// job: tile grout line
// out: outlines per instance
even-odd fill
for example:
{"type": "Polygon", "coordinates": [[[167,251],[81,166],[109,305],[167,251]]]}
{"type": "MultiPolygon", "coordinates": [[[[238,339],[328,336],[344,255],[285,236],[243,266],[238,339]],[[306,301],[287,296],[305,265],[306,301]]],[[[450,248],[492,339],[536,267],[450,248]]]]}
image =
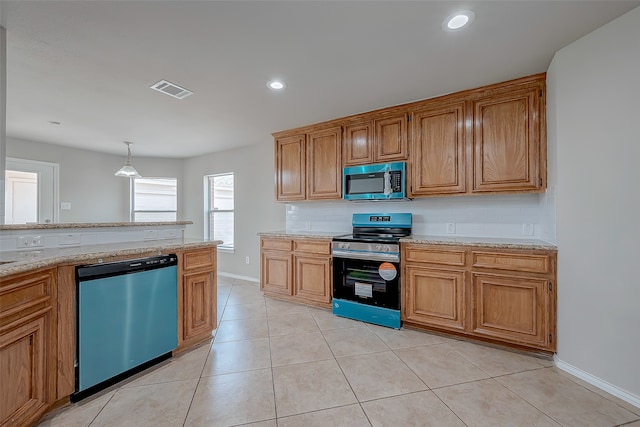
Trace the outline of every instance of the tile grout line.
{"type": "MultiPolygon", "coordinates": [[[[203,373],[209,359],[212,353],[212,348],[216,338],[218,330],[222,321],[222,316],[220,316],[220,320],[218,323],[217,316],[217,311],[216,314],[216,321],[217,325],[216,332],[211,341],[209,345],[209,350],[207,356],[203,365],[191,398],[188,409],[187,408],[182,426],[185,427],[194,399],[201,382],[203,373]]],[[[223,308],[223,315],[227,305],[225,300],[224,310],[223,308]]],[[[230,293],[233,288],[234,284],[232,283],[230,287],[230,293]]],[[[216,296],[216,308],[217,306],[217,294],[216,296]]],[[[227,298],[228,301],[228,295],[227,298]]]]}

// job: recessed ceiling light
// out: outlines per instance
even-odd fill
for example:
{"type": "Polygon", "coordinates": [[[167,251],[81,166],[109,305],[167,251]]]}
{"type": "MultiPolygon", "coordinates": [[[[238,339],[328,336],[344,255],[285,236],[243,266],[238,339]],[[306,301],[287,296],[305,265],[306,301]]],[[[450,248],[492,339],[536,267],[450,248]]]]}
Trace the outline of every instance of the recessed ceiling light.
{"type": "Polygon", "coordinates": [[[448,31],[452,31],[461,29],[470,25],[473,21],[475,17],[475,13],[470,10],[463,10],[448,16],[444,21],[442,25],[444,30],[448,31]]]}
{"type": "Polygon", "coordinates": [[[273,90],[280,90],[284,89],[286,85],[285,84],[284,82],[277,80],[272,80],[274,81],[269,81],[267,84],[268,87],[273,90]]]}

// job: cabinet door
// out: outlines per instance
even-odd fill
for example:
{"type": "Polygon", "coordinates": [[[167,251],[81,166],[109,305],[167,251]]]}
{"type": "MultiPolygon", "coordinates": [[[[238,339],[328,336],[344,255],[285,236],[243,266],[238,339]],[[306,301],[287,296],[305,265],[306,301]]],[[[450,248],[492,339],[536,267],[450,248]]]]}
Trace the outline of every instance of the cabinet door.
{"type": "Polygon", "coordinates": [[[341,142],[341,127],[337,127],[329,129],[313,132],[308,135],[306,176],[307,186],[307,199],[311,200],[320,199],[340,199],[342,192],[341,142]]]}
{"type": "Polygon", "coordinates": [[[298,297],[322,303],[330,303],[331,299],[331,269],[329,257],[317,257],[295,256],[295,264],[294,271],[295,295],[298,297]]]}
{"type": "Polygon", "coordinates": [[[204,271],[206,272],[188,273],[183,275],[184,302],[183,315],[184,341],[198,338],[204,334],[210,334],[216,325],[215,306],[216,302],[215,295],[215,277],[213,271],[204,271]]]}
{"type": "Polygon", "coordinates": [[[374,162],[373,138],[372,131],[372,125],[371,120],[367,122],[345,126],[344,139],[343,162],[343,166],[349,166],[366,164],[370,164],[374,162]]]}
{"type": "Polygon", "coordinates": [[[403,113],[399,115],[374,120],[374,144],[376,152],[375,159],[376,162],[384,162],[391,161],[406,160],[408,155],[407,142],[407,115],[403,113]]]}
{"type": "Polygon", "coordinates": [[[47,407],[47,349],[46,338],[48,325],[50,321],[49,315],[45,314],[32,320],[27,323],[2,333],[0,337],[0,378],[2,378],[2,393],[0,397],[0,425],[27,425],[42,414],[47,407]]]}
{"type": "Polygon", "coordinates": [[[453,105],[437,106],[421,111],[412,113],[412,157],[411,194],[416,196],[455,193],[465,193],[465,106],[464,101],[453,105]]]}
{"type": "Polygon", "coordinates": [[[295,135],[276,140],[275,147],[276,199],[281,201],[298,200],[304,200],[306,195],[305,172],[305,135],[295,135]]]}
{"type": "Polygon", "coordinates": [[[543,92],[540,87],[501,93],[473,100],[474,121],[473,150],[474,154],[473,171],[473,192],[514,191],[531,191],[543,188],[541,145],[542,128],[541,111],[543,92]]]}
{"type": "Polygon", "coordinates": [[[546,349],[550,345],[549,326],[549,280],[500,275],[473,273],[473,333],[480,336],[546,349]]]}
{"type": "Polygon", "coordinates": [[[292,295],[293,290],[291,285],[292,277],[292,256],[290,252],[263,251],[261,254],[261,280],[260,287],[263,291],[287,295],[292,295]]]}
{"type": "Polygon", "coordinates": [[[427,326],[463,331],[465,327],[465,300],[464,271],[440,270],[409,265],[406,269],[405,289],[404,293],[405,301],[403,301],[404,313],[407,321],[418,323],[427,326]]]}

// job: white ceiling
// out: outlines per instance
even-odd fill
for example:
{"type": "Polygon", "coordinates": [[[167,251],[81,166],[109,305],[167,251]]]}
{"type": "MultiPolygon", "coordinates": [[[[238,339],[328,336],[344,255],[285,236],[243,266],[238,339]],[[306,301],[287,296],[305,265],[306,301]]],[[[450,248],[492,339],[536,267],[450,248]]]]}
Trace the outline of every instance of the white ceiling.
{"type": "Polygon", "coordinates": [[[251,144],[272,143],[272,132],[546,71],[555,51],[639,5],[640,1],[340,1],[56,1],[1,0],[0,22],[7,30],[7,136],[117,154],[127,153],[122,141],[134,141],[133,156],[189,157],[251,144]],[[444,17],[459,9],[473,9],[477,17],[469,29],[457,32],[444,32],[441,27],[444,17]],[[152,90],[148,87],[163,78],[196,93],[181,101],[152,90]],[[285,91],[276,93],[266,87],[267,80],[282,78],[288,83],[285,91]],[[63,123],[59,126],[50,125],[51,120],[63,123]]]}

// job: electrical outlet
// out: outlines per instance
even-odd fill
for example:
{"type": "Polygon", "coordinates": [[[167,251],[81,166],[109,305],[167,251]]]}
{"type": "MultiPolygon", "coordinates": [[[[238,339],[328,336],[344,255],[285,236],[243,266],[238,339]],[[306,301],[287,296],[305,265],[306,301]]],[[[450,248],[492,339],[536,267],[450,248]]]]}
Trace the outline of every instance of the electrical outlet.
{"type": "Polygon", "coordinates": [[[455,234],[455,223],[447,223],[446,226],[446,230],[447,234],[455,234]]]}
{"type": "Polygon", "coordinates": [[[250,264],[250,257],[248,256],[246,256],[245,261],[246,264],[250,264]]]}
{"type": "Polygon", "coordinates": [[[176,230],[163,230],[165,231],[161,231],[161,238],[166,239],[174,239],[178,238],[178,231],[176,230]]]}
{"type": "Polygon", "coordinates": [[[36,248],[43,247],[43,240],[42,236],[19,236],[18,239],[18,249],[32,248],[36,248]]]}
{"type": "Polygon", "coordinates": [[[523,235],[528,236],[533,236],[534,232],[534,225],[525,223],[524,225],[523,223],[522,233],[523,235]]]}
{"type": "Polygon", "coordinates": [[[71,203],[69,202],[61,202],[60,210],[71,210],[71,203]]]}
{"type": "Polygon", "coordinates": [[[144,238],[144,240],[157,240],[158,236],[158,234],[157,230],[145,230],[143,234],[144,238]]]}
{"type": "Polygon", "coordinates": [[[77,245],[75,246],[80,245],[81,241],[81,239],[80,234],[62,234],[59,238],[59,245],[70,246],[77,245]]]}

